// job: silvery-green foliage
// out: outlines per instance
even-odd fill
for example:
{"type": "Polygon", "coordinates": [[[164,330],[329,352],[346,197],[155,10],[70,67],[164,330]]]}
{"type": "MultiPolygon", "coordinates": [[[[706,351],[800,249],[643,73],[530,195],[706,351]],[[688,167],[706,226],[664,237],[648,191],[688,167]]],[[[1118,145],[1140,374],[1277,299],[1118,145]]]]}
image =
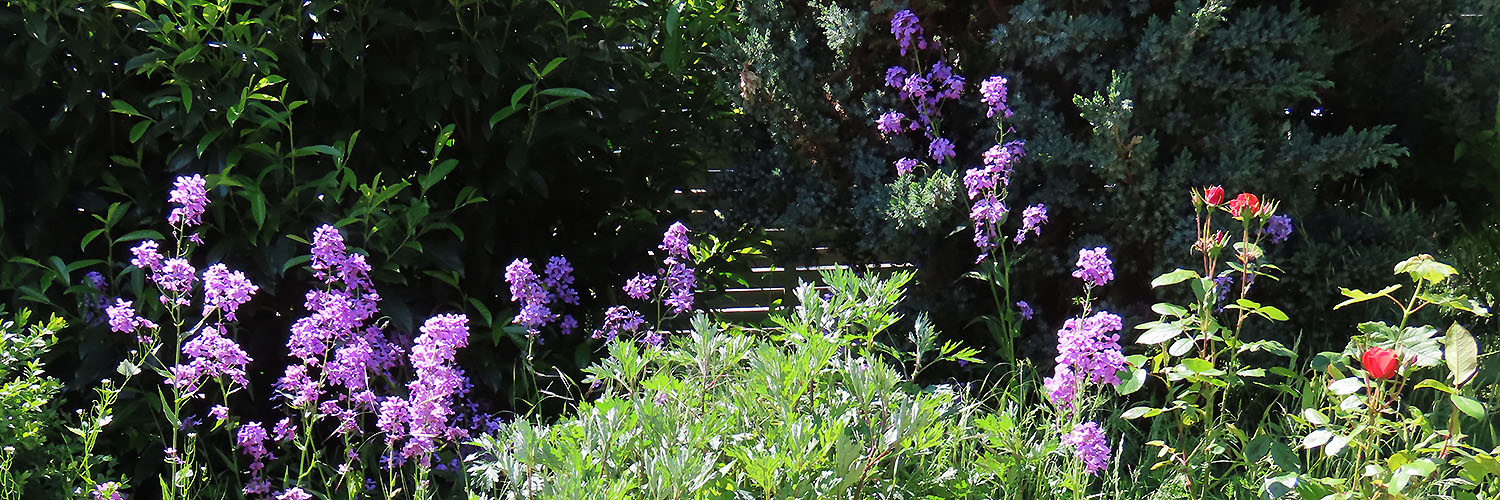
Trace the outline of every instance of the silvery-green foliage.
{"type": "MultiPolygon", "coordinates": [[[[824,272],[822,286],[805,283],[795,293],[801,304],[775,321],[777,327],[763,332],[715,322],[702,314],[692,320],[692,330],[662,348],[621,341],[610,344],[608,357],[584,370],[597,392],[558,422],[546,426],[520,419],[472,442],[481,450],[466,460],[472,480],[480,491],[498,498],[990,498],[1001,494],[992,469],[978,465],[986,442],[978,422],[996,420],[957,385],[915,385],[903,368],[910,359],[883,354],[893,350],[875,347],[901,319],[893,311],[911,274],[899,273],[890,278],[858,277],[847,271],[824,272]]],[[[973,356],[950,342],[938,347],[938,333],[923,319],[909,336],[922,350],[916,365],[973,356]]]]}

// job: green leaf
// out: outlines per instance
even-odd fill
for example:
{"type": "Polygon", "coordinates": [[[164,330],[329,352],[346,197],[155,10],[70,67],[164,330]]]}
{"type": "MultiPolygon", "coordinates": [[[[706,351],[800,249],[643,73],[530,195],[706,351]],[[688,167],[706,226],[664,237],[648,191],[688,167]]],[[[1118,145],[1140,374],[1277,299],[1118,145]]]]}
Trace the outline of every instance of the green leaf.
{"type": "Polygon", "coordinates": [[[540,95],[560,97],[566,97],[586,99],[593,99],[592,95],[587,92],[577,88],[561,87],[542,89],[539,93],[540,95]]]}
{"type": "Polygon", "coordinates": [[[565,57],[557,57],[548,62],[540,72],[540,75],[544,77],[549,74],[559,66],[563,62],[568,58],[565,57]]]}
{"type": "Polygon", "coordinates": [[[1269,319],[1276,321],[1287,321],[1289,318],[1284,312],[1273,306],[1265,306],[1255,311],[1255,312],[1269,319]]]}
{"type": "Polygon", "coordinates": [[[1478,345],[1473,336],[1463,327],[1455,322],[1447,332],[1445,342],[1444,358],[1450,370],[1454,386],[1460,387],[1473,378],[1477,372],[1478,364],[1478,345]]]}
{"type": "Polygon", "coordinates": [[[1156,313],[1165,316],[1170,316],[1180,318],[1188,315],[1189,311],[1183,307],[1168,303],[1157,303],[1152,306],[1151,310],[1156,313]]]}
{"type": "Polygon", "coordinates": [[[122,100],[116,99],[111,101],[112,111],[130,116],[145,117],[132,104],[122,100]]]}
{"type": "Polygon", "coordinates": [[[520,101],[535,85],[535,84],[528,83],[516,89],[513,93],[510,100],[510,106],[513,107],[517,106],[520,101]]]}
{"type": "Polygon", "coordinates": [[[1327,387],[1333,394],[1342,396],[1356,393],[1364,387],[1364,381],[1357,377],[1348,377],[1333,382],[1327,387]]]}
{"type": "Polygon", "coordinates": [[[122,375],[130,377],[140,373],[141,369],[136,365],[127,360],[122,360],[117,366],[116,371],[122,375]]]}
{"type": "Polygon", "coordinates": [[[1146,407],[1134,407],[1124,412],[1121,416],[1122,419],[1131,420],[1143,417],[1154,408],[1146,407]]]}
{"type": "Polygon", "coordinates": [[[1458,392],[1453,388],[1439,381],[1432,379],[1426,379],[1412,387],[1415,389],[1424,388],[1430,388],[1442,391],[1451,394],[1455,394],[1458,392]]]}
{"type": "Polygon", "coordinates": [[[131,127],[129,135],[129,139],[131,143],[136,143],[144,134],[151,123],[150,121],[142,121],[131,127]]]}
{"type": "Polygon", "coordinates": [[[1196,271],[1184,269],[1178,269],[1164,274],[1163,274],[1152,280],[1151,284],[1153,288],[1171,285],[1193,278],[1198,278],[1199,274],[1196,271]]]}
{"type": "Polygon", "coordinates": [[[1189,358],[1183,360],[1181,364],[1189,370],[1195,373],[1203,373],[1214,369],[1213,363],[1207,360],[1199,358],[1189,358]]]}
{"type": "Polygon", "coordinates": [[[1137,343],[1149,345],[1159,344],[1176,337],[1185,330],[1181,324],[1174,322],[1151,322],[1137,327],[1147,327],[1145,332],[1137,339],[1137,343]]]}
{"type": "Polygon", "coordinates": [[[1389,286],[1373,294],[1361,291],[1356,289],[1340,288],[1341,294],[1351,298],[1334,306],[1335,311],[1336,310],[1348,305],[1388,296],[1393,292],[1401,288],[1403,286],[1398,284],[1389,286]]]}
{"type": "Polygon", "coordinates": [[[311,255],[300,255],[287,260],[282,266],[281,271],[283,275],[292,268],[307,262],[311,261],[311,255]]]}
{"type": "Polygon", "coordinates": [[[1174,341],[1167,351],[1170,356],[1182,356],[1188,353],[1194,345],[1196,341],[1190,337],[1183,337],[1174,341]]]}
{"type": "Polygon", "coordinates": [[[1407,273],[1413,280],[1424,279],[1435,284],[1443,281],[1450,276],[1457,274],[1456,269],[1449,265],[1438,262],[1429,254],[1421,254],[1407,259],[1394,267],[1394,274],[1407,273]]]}
{"type": "Polygon", "coordinates": [[[1322,446],[1335,436],[1331,431],[1324,429],[1318,429],[1306,435],[1302,442],[1302,447],[1306,449],[1313,449],[1322,446]]]}
{"type": "Polygon", "coordinates": [[[206,134],[201,138],[196,147],[196,154],[198,158],[201,158],[204,152],[207,148],[222,132],[222,130],[214,130],[206,134]]]}
{"type": "Polygon", "coordinates": [[[444,178],[458,166],[459,162],[455,159],[446,159],[435,165],[420,181],[421,190],[425,192],[438,182],[444,178]]]}
{"type": "Polygon", "coordinates": [[[1148,372],[1143,368],[1136,368],[1130,372],[1129,377],[1124,379],[1120,385],[1116,386],[1118,394],[1127,395],[1135,392],[1143,387],[1148,378],[1148,372]]]}
{"type": "Polygon", "coordinates": [[[80,240],[80,250],[85,251],[88,244],[106,231],[102,228],[90,231],[80,240]]]}
{"type": "Polygon", "coordinates": [[[1314,426],[1322,426],[1329,423],[1329,418],[1323,413],[1317,409],[1313,408],[1307,408],[1303,410],[1302,417],[1314,426]]]}
{"type": "Polygon", "coordinates": [[[110,3],[109,2],[109,7],[121,10],[132,12],[145,18],[150,19],[139,8],[121,1],[115,1],[110,3]]]}
{"type": "Polygon", "coordinates": [[[489,128],[494,129],[495,125],[506,118],[512,115],[521,109],[520,105],[513,104],[504,108],[503,108],[491,115],[489,119],[489,128]]]}
{"type": "Polygon", "coordinates": [[[1450,399],[1456,407],[1464,413],[1476,419],[1483,420],[1486,414],[1483,404],[1476,400],[1457,394],[1451,394],[1450,399]]]}
{"type": "Polygon", "coordinates": [[[162,240],[166,238],[158,231],[150,229],[141,229],[126,234],[115,239],[113,243],[117,244],[123,242],[147,239],[162,240]]]}

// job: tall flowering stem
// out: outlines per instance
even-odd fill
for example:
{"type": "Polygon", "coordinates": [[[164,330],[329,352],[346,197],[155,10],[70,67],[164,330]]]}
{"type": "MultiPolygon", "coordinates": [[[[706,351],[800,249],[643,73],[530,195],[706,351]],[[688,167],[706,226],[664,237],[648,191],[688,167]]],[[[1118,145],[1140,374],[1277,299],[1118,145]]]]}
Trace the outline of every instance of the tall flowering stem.
{"type": "Polygon", "coordinates": [[[648,321],[642,313],[623,305],[614,306],[606,310],[604,321],[592,334],[593,338],[613,341],[622,336],[640,336],[641,341],[649,345],[660,345],[664,342],[662,322],[694,310],[695,292],[697,281],[691,253],[690,229],[680,221],[669,226],[657,248],[661,253],[661,268],[653,275],[640,273],[626,281],[622,290],[632,299],[656,303],[656,321],[651,327],[643,329],[648,321]]]}
{"type": "Polygon", "coordinates": [[[1127,363],[1119,340],[1123,324],[1122,317],[1106,311],[1092,312],[1093,288],[1103,286],[1113,280],[1112,262],[1108,257],[1108,248],[1102,247],[1081,249],[1073,276],[1083,281],[1082,315],[1068,319],[1057,333],[1058,338],[1056,363],[1053,376],[1043,380],[1047,398],[1057,413],[1061,443],[1073,452],[1067,463],[1068,484],[1077,498],[1083,498],[1086,492],[1085,475],[1097,475],[1107,464],[1110,454],[1106,436],[1097,423],[1088,419],[1104,402],[1104,392],[1091,390],[1096,386],[1119,386],[1122,382],[1119,374],[1126,371],[1127,363]]]}

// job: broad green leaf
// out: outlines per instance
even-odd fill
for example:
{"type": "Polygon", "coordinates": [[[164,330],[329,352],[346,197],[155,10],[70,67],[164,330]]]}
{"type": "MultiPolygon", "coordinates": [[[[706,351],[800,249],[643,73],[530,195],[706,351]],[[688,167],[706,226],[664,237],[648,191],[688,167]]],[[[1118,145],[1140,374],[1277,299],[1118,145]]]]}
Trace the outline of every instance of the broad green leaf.
{"type": "Polygon", "coordinates": [[[496,124],[520,110],[520,106],[514,104],[503,108],[491,115],[489,119],[489,128],[493,130],[496,124]]]}
{"type": "Polygon", "coordinates": [[[1183,326],[1175,322],[1153,322],[1141,325],[1138,328],[1150,325],[1138,338],[1137,343],[1150,345],[1159,344],[1180,335],[1183,331],[1183,326]]]}
{"type": "Polygon", "coordinates": [[[1324,448],[1325,455],[1331,457],[1336,455],[1345,448],[1350,440],[1350,437],[1344,435],[1336,434],[1329,439],[1324,448]]]}
{"type": "Polygon", "coordinates": [[[1305,436],[1302,442],[1302,447],[1306,449],[1314,449],[1327,443],[1334,435],[1331,431],[1324,429],[1320,429],[1312,432],[1305,436]]]}
{"type": "Polygon", "coordinates": [[[1179,357],[1189,353],[1195,344],[1195,339],[1188,337],[1183,337],[1174,341],[1167,351],[1169,355],[1179,357]]]}
{"type": "Polygon", "coordinates": [[[1476,400],[1457,394],[1451,394],[1450,399],[1459,410],[1473,418],[1483,420],[1485,416],[1486,411],[1482,403],[1476,400]]]}
{"type": "Polygon", "coordinates": [[[1322,426],[1329,423],[1329,418],[1316,408],[1307,408],[1303,410],[1302,417],[1314,426],[1322,426]]]}
{"type": "Polygon", "coordinates": [[[1199,358],[1190,358],[1182,360],[1182,365],[1194,373],[1204,373],[1214,369],[1213,363],[1207,360],[1199,358]]]}
{"type": "Polygon", "coordinates": [[[1200,276],[1196,271],[1184,269],[1178,269],[1159,276],[1151,282],[1152,287],[1155,288],[1166,286],[1182,282],[1192,278],[1196,278],[1200,276]]]}
{"type": "Polygon", "coordinates": [[[1152,306],[1151,310],[1158,314],[1166,316],[1171,316],[1176,318],[1180,318],[1188,315],[1189,311],[1187,309],[1177,305],[1168,303],[1157,303],[1152,306]]]}
{"type": "Polygon", "coordinates": [[[1135,407],[1128,410],[1121,415],[1122,419],[1130,420],[1140,418],[1146,415],[1146,414],[1155,409],[1147,407],[1135,407]]]}
{"type": "Polygon", "coordinates": [[[1435,284],[1443,281],[1450,276],[1457,274],[1456,269],[1449,265],[1438,262],[1429,254],[1421,254],[1407,259],[1394,267],[1394,274],[1406,273],[1414,280],[1423,279],[1435,284]]]}
{"type": "Polygon", "coordinates": [[[1478,346],[1473,336],[1463,327],[1455,322],[1447,332],[1445,340],[1446,348],[1444,352],[1445,361],[1450,370],[1454,386],[1460,387],[1471,379],[1477,373],[1478,363],[1478,346]]]}
{"type": "Polygon", "coordinates": [[[1137,368],[1130,371],[1129,376],[1123,379],[1122,383],[1116,387],[1118,393],[1122,395],[1127,395],[1135,392],[1142,388],[1148,377],[1147,371],[1143,368],[1137,368]]]}
{"type": "Polygon", "coordinates": [[[1333,382],[1327,387],[1333,394],[1342,396],[1356,393],[1364,387],[1364,381],[1357,377],[1348,377],[1333,382]]]}

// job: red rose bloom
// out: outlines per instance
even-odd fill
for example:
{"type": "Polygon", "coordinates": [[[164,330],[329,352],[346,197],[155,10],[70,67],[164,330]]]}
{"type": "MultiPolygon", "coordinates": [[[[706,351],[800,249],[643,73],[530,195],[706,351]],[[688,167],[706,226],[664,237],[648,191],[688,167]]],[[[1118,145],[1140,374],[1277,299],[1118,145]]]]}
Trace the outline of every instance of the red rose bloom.
{"type": "Polygon", "coordinates": [[[1213,206],[1218,206],[1224,202],[1225,192],[1221,186],[1212,186],[1204,190],[1204,199],[1207,204],[1213,206]]]}
{"type": "Polygon", "coordinates": [[[1371,377],[1378,379],[1389,379],[1394,376],[1400,364],[1400,357],[1397,351],[1390,349],[1375,347],[1367,350],[1362,356],[1361,361],[1364,368],[1371,377]]]}
{"type": "Polygon", "coordinates": [[[1255,195],[1248,193],[1241,193],[1234,199],[1229,202],[1227,206],[1232,216],[1237,218],[1241,216],[1244,210],[1248,210],[1247,216],[1253,216],[1259,211],[1260,203],[1258,199],[1255,195]]]}

